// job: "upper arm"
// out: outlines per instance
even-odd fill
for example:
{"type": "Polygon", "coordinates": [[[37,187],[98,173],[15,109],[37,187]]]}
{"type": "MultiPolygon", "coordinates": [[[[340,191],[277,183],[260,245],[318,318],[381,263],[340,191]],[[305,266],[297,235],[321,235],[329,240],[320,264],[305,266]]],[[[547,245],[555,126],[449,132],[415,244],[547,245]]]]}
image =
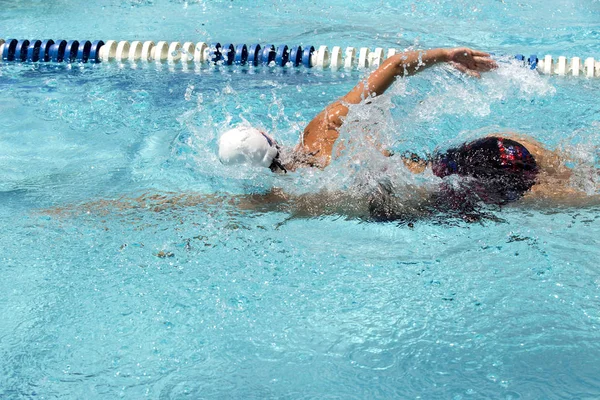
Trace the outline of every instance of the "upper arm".
{"type": "Polygon", "coordinates": [[[320,167],[325,167],[329,162],[335,142],[339,136],[339,129],[343,122],[343,118],[348,114],[348,108],[340,101],[336,101],[328,106],[311,121],[304,130],[299,150],[314,157],[314,164],[320,167]]]}
{"type": "Polygon", "coordinates": [[[339,136],[339,129],[348,113],[348,104],[358,104],[367,96],[371,93],[379,94],[386,90],[394,81],[394,76],[385,76],[385,74],[377,73],[381,68],[369,76],[366,81],[362,81],[343,97],[329,105],[310,122],[305,129],[302,136],[301,151],[315,156],[318,165],[324,167],[329,163],[333,148],[335,142],[339,136]],[[373,89],[372,93],[369,89],[373,89]]]}
{"type": "Polygon", "coordinates": [[[303,132],[302,141],[298,150],[316,157],[315,164],[323,167],[327,165],[331,157],[334,143],[339,136],[339,129],[348,113],[348,104],[358,104],[369,96],[376,96],[385,92],[394,82],[397,77],[412,74],[443,59],[443,50],[439,49],[424,51],[417,51],[402,53],[389,58],[376,70],[368,76],[368,78],[358,83],[353,89],[340,99],[329,105],[310,122],[303,132]]]}

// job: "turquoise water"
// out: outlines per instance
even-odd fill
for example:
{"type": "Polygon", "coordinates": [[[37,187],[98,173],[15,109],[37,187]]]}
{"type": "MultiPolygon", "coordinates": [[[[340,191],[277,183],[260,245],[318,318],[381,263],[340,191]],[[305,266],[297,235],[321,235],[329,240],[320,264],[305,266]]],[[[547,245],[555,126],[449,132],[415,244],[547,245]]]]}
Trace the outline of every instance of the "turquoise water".
{"type": "MultiPolygon", "coordinates": [[[[0,64],[0,276],[0,397],[9,399],[218,398],[504,398],[599,398],[599,266],[600,208],[528,209],[520,206],[489,210],[496,218],[474,223],[446,219],[408,224],[367,222],[336,215],[302,219],[283,212],[254,212],[237,209],[224,201],[233,194],[256,193],[277,185],[291,192],[315,192],[326,186],[354,191],[384,168],[397,185],[415,183],[401,165],[377,156],[361,140],[361,128],[377,122],[380,142],[397,151],[414,150],[424,154],[454,141],[501,129],[527,133],[551,147],[565,149],[579,166],[598,166],[598,80],[540,76],[500,57],[501,69],[474,81],[440,66],[398,83],[371,107],[355,106],[350,113],[360,121],[341,132],[348,151],[327,170],[282,176],[222,167],[215,156],[217,135],[243,118],[268,129],[285,145],[293,146],[306,123],[325,105],[351,88],[365,74],[358,72],[217,68],[190,69],[149,66],[0,64]],[[159,198],[140,206],[132,198],[157,194],[171,200],[185,194],[207,201],[161,205],[159,198]]],[[[251,2],[131,1],[91,4],[61,1],[1,4],[2,37],[230,41],[396,47],[470,45],[503,54],[528,53],[597,57],[598,1],[583,7],[571,2],[505,4],[491,1],[451,3],[331,2],[325,6],[311,2],[266,2],[257,10],[251,2]]],[[[593,193],[596,187],[583,172],[572,184],[593,193]]]]}

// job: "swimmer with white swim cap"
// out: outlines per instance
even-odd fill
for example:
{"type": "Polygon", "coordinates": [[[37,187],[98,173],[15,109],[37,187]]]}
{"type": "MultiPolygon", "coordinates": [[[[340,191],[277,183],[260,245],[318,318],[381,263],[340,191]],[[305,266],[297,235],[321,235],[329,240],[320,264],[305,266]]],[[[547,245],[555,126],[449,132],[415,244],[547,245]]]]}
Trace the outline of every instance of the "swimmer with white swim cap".
{"type": "Polygon", "coordinates": [[[227,165],[246,164],[258,167],[265,167],[269,168],[273,171],[281,170],[287,172],[286,168],[282,165],[279,159],[279,147],[275,140],[265,133],[255,128],[248,126],[241,125],[237,127],[227,131],[219,138],[219,158],[222,163],[227,165]]]}
{"type": "MultiPolygon", "coordinates": [[[[334,144],[339,136],[339,131],[349,110],[348,104],[357,104],[367,98],[381,95],[400,77],[412,75],[438,63],[449,63],[459,70],[472,76],[479,77],[481,72],[490,71],[498,66],[487,53],[465,48],[453,48],[403,52],[388,58],[367,79],[360,82],[346,95],[329,105],[312,120],[303,131],[300,142],[294,150],[292,160],[283,164],[280,157],[280,146],[268,135],[258,129],[247,126],[239,126],[224,133],[219,140],[219,157],[222,163],[230,165],[241,164],[270,168],[274,172],[288,172],[300,167],[312,167],[325,168],[331,161],[334,144]]],[[[572,173],[557,152],[546,149],[538,142],[526,136],[507,133],[493,133],[484,138],[460,145],[445,152],[436,154],[429,160],[422,160],[415,156],[399,157],[410,172],[419,173],[430,167],[433,174],[442,179],[449,175],[462,176],[475,183],[466,191],[477,193],[479,199],[489,203],[502,204],[518,200],[524,197],[541,197],[569,201],[575,195],[587,195],[576,191],[567,184],[572,173]]],[[[450,193],[446,196],[459,204],[465,201],[465,193],[450,193]]]]}

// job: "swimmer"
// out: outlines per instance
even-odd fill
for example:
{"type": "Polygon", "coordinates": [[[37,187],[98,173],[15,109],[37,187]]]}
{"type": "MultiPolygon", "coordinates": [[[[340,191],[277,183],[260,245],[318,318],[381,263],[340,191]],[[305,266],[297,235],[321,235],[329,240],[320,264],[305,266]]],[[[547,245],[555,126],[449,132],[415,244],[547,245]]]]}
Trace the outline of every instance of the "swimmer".
{"type": "MultiPolygon", "coordinates": [[[[518,201],[542,202],[578,205],[597,201],[567,185],[573,171],[564,165],[563,159],[557,152],[548,150],[531,138],[513,133],[492,133],[488,136],[433,155],[430,160],[423,160],[413,155],[399,157],[410,172],[421,173],[430,167],[434,175],[445,180],[452,176],[462,178],[460,188],[443,182],[436,199],[427,200],[438,205],[433,208],[463,209],[472,207],[473,202],[502,205],[518,201]]],[[[334,145],[339,136],[339,131],[349,110],[348,106],[382,94],[400,77],[409,76],[440,63],[449,63],[461,71],[474,77],[498,67],[488,53],[464,48],[404,52],[389,58],[364,81],[362,81],[343,97],[329,105],[312,120],[303,131],[300,142],[295,149],[295,160],[285,165],[280,161],[280,147],[268,134],[252,127],[238,127],[224,133],[219,140],[219,158],[224,165],[246,163],[270,168],[274,172],[293,171],[301,167],[325,168],[331,161],[334,145]]],[[[377,219],[394,218],[392,207],[380,198],[370,200],[371,215],[380,214],[377,219]]],[[[392,198],[391,189],[382,184],[379,190],[381,198],[392,198]]]]}
{"type": "MultiPolygon", "coordinates": [[[[531,138],[513,133],[492,133],[486,136],[435,154],[428,159],[422,159],[415,155],[394,156],[383,150],[385,156],[397,157],[410,172],[417,174],[429,170],[442,180],[437,191],[415,186],[400,193],[383,176],[375,188],[367,194],[326,191],[294,195],[275,188],[266,193],[242,195],[146,194],[138,198],[91,202],[77,209],[104,213],[108,206],[119,209],[141,209],[159,212],[167,208],[232,205],[235,209],[263,212],[276,211],[288,213],[295,217],[310,217],[326,215],[338,215],[372,221],[390,221],[411,222],[419,219],[456,217],[471,221],[491,217],[480,205],[528,204],[528,206],[583,206],[600,204],[600,195],[589,196],[569,186],[573,171],[565,166],[564,159],[558,152],[548,150],[531,138]]],[[[249,165],[267,168],[274,172],[285,173],[305,167],[324,169],[331,162],[334,145],[349,110],[348,106],[382,94],[400,77],[412,75],[438,63],[449,63],[461,71],[476,77],[497,67],[489,54],[465,48],[405,52],[389,58],[364,81],[355,86],[350,92],[324,109],[305,128],[294,151],[293,161],[284,163],[280,157],[281,147],[269,134],[251,126],[239,126],[224,133],[219,140],[219,159],[226,165],[249,165]]],[[[53,214],[63,214],[69,208],[47,211],[53,214]]]]}

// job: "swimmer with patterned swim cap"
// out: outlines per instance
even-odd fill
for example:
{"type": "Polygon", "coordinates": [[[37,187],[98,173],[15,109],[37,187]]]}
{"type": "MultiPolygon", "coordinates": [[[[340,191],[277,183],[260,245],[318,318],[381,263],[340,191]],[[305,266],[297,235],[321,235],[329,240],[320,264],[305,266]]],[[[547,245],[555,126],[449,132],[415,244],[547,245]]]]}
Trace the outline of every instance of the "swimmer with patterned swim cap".
{"type": "MultiPolygon", "coordinates": [[[[459,189],[443,184],[441,192],[446,201],[441,207],[453,207],[466,203],[469,196],[475,194],[478,200],[491,204],[504,204],[527,198],[538,198],[565,203],[572,202],[573,197],[585,197],[585,195],[565,185],[572,173],[557,153],[546,149],[539,143],[525,136],[509,133],[501,133],[488,136],[436,154],[429,160],[423,160],[416,156],[399,157],[411,172],[420,173],[429,167],[436,176],[443,178],[453,175],[464,177],[469,184],[459,189]]],[[[239,127],[224,133],[219,142],[219,157],[224,164],[248,163],[257,166],[267,167],[276,172],[293,171],[300,167],[313,167],[324,168],[330,163],[334,144],[339,136],[339,131],[348,113],[348,104],[358,104],[366,98],[381,95],[400,77],[412,75],[436,64],[449,63],[459,70],[472,76],[479,77],[480,73],[490,71],[498,66],[487,53],[466,48],[456,48],[406,52],[390,57],[364,81],[359,82],[348,94],[329,105],[307,125],[295,150],[296,160],[287,164],[282,164],[279,155],[279,146],[271,137],[257,129],[248,127],[239,127]]],[[[392,217],[387,210],[381,218],[392,217]]]]}

